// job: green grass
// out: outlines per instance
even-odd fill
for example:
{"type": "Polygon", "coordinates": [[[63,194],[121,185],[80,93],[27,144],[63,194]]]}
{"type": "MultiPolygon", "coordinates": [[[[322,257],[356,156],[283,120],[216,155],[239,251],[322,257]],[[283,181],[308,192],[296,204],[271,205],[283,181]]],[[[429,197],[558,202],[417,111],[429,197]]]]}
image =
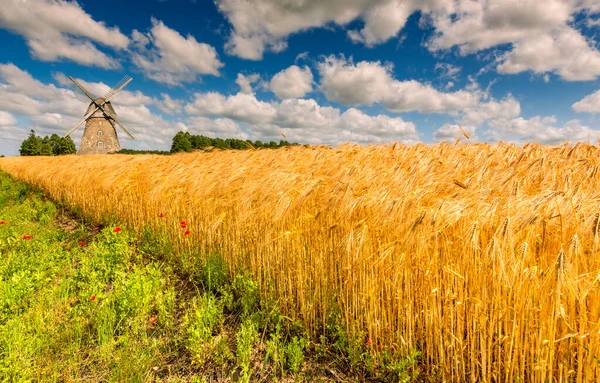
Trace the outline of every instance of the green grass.
{"type": "Polygon", "coordinates": [[[0,382],[90,382],[335,381],[343,378],[350,381],[409,381],[414,380],[418,355],[413,352],[402,358],[385,355],[378,367],[360,334],[349,340],[335,318],[319,343],[311,342],[300,325],[281,315],[276,301],[260,301],[257,284],[246,274],[228,275],[228,267],[218,254],[209,255],[201,265],[182,262],[183,258],[172,253],[170,244],[148,230],[135,233],[111,223],[104,227],[73,216],[44,195],[0,172],[0,245],[0,382]]]}

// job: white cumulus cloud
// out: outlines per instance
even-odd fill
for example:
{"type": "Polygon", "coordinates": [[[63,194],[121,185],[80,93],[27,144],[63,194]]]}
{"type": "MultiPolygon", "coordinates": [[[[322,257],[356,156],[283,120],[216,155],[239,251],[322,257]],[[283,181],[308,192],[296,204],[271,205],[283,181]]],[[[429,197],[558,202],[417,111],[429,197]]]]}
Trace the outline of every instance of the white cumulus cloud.
{"type": "Polygon", "coordinates": [[[317,66],[321,77],[320,88],[328,99],[347,105],[371,105],[375,103],[382,103],[389,111],[398,112],[417,111],[425,113],[444,113],[462,110],[477,104],[479,98],[473,93],[468,91],[446,92],[439,91],[429,85],[413,80],[400,81],[393,78],[391,65],[383,65],[379,62],[372,62],[362,61],[356,64],[342,57],[329,56],[317,66]]]}
{"type": "Polygon", "coordinates": [[[136,30],[133,33],[134,39],[132,45],[131,60],[143,72],[145,76],[155,81],[171,85],[178,85],[184,82],[194,82],[202,75],[220,76],[219,70],[224,64],[219,60],[218,55],[214,47],[208,44],[198,42],[191,34],[185,37],[175,30],[168,27],[162,22],[153,18],[151,30],[146,35],[136,30]]]}
{"type": "Polygon", "coordinates": [[[104,22],[94,20],[89,14],[85,12],[77,2],[54,0],[3,0],[0,9],[0,28],[5,28],[24,37],[33,56],[44,61],[57,61],[63,59],[70,60],[86,66],[96,66],[104,68],[115,68],[119,66],[117,60],[98,49],[95,43],[116,49],[123,49],[127,47],[129,39],[119,31],[118,27],[107,27],[104,22]]]}
{"type": "Polygon", "coordinates": [[[240,92],[250,94],[254,92],[252,85],[260,80],[260,75],[256,73],[247,75],[241,74],[243,73],[238,73],[237,77],[235,81],[240,88],[240,92]]]}
{"type": "Polygon", "coordinates": [[[312,90],[313,78],[312,72],[308,66],[301,68],[295,65],[293,65],[288,68],[274,75],[269,84],[270,89],[279,99],[295,98],[299,98],[303,97],[312,90]]]}
{"type": "Polygon", "coordinates": [[[572,105],[572,109],[577,112],[597,113],[600,112],[600,90],[586,96],[582,99],[576,102],[572,105]]]}

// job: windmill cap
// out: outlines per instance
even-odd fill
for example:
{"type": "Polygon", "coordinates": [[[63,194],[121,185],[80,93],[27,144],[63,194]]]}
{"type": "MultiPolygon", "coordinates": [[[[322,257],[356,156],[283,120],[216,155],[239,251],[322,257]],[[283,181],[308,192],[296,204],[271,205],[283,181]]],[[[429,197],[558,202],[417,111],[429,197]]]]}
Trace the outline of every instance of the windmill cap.
{"type": "Polygon", "coordinates": [[[86,115],[96,109],[97,104],[103,106],[90,117],[105,117],[103,111],[110,116],[115,116],[116,113],[111,104],[110,101],[106,102],[104,97],[99,97],[94,100],[94,102],[91,102],[86,111],[85,115],[86,115]]]}

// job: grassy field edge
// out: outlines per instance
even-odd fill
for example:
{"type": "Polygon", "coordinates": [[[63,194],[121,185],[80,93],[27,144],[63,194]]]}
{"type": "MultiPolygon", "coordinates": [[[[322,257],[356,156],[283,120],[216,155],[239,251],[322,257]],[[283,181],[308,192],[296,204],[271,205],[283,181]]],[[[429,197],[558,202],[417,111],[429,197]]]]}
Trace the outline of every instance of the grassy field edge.
{"type": "Polygon", "coordinates": [[[418,352],[401,357],[386,354],[375,356],[369,350],[370,339],[357,336],[349,338],[334,316],[319,339],[311,339],[300,324],[280,314],[275,300],[260,299],[257,285],[243,269],[232,276],[222,257],[214,253],[202,259],[187,260],[173,252],[173,246],[161,235],[149,229],[133,233],[110,218],[103,222],[94,222],[49,199],[44,192],[0,172],[0,290],[4,292],[0,297],[0,377],[2,381],[159,381],[178,382],[227,381],[411,381],[417,377],[418,352]]]}

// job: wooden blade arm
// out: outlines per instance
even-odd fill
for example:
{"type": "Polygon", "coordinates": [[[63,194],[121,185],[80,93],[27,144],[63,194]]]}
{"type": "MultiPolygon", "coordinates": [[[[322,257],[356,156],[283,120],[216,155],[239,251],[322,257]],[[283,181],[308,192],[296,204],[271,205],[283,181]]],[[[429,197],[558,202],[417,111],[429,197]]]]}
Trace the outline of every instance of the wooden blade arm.
{"type": "Polygon", "coordinates": [[[109,91],[105,97],[105,102],[107,102],[116,95],[128,84],[132,81],[132,78],[129,78],[124,82],[117,88],[113,90],[111,88],[111,91],[109,91]],[[112,91],[112,95],[111,92],[112,91]]]}
{"type": "Polygon", "coordinates": [[[84,122],[99,109],[100,109],[97,105],[96,108],[92,111],[84,116],[82,120],[81,120],[68,132],[63,136],[65,137],[69,136],[72,132],[84,122]]]}
{"type": "Polygon", "coordinates": [[[81,85],[76,81],[73,77],[69,76],[69,79],[85,94],[93,103],[95,100],[91,94],[81,85]]]}
{"type": "Polygon", "coordinates": [[[111,117],[121,128],[130,138],[135,139],[134,137],[120,121],[115,116],[111,116],[111,117]]]}

